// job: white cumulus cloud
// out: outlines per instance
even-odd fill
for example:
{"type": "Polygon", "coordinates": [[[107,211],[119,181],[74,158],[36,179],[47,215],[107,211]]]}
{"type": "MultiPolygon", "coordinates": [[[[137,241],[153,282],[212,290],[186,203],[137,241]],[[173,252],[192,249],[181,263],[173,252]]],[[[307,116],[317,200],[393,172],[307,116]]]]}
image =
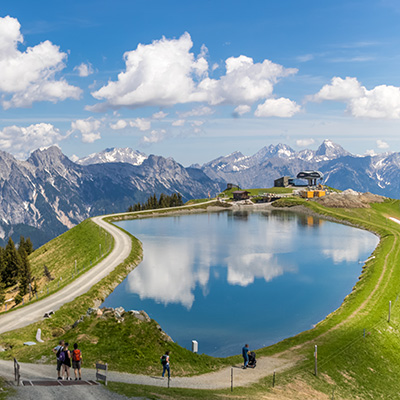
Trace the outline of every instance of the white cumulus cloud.
{"type": "Polygon", "coordinates": [[[311,138],[307,139],[302,139],[296,140],[296,142],[297,146],[302,147],[306,147],[311,145],[315,143],[315,140],[311,138]]]}
{"type": "Polygon", "coordinates": [[[35,124],[25,127],[16,126],[16,125],[6,127],[0,130],[0,148],[15,155],[16,157],[21,159],[25,158],[34,150],[41,147],[47,147],[56,144],[67,137],[61,134],[59,130],[50,124],[44,123],[38,123],[40,124],[35,124]]]}
{"type": "Polygon", "coordinates": [[[388,143],[382,140],[379,139],[375,142],[377,143],[377,147],[380,149],[388,149],[389,147],[388,143]]]}
{"type": "Polygon", "coordinates": [[[151,129],[151,121],[147,119],[143,118],[136,118],[135,120],[131,121],[130,122],[130,126],[138,128],[141,131],[146,131],[151,129]]]}
{"type": "Polygon", "coordinates": [[[338,77],[334,77],[329,85],[325,85],[318,93],[308,98],[312,101],[322,101],[326,100],[337,101],[346,103],[348,112],[355,117],[377,118],[386,119],[400,119],[400,88],[388,85],[380,85],[370,90],[360,84],[356,78],[347,77],[344,79],[338,77]]]}
{"type": "Polygon", "coordinates": [[[59,47],[47,40],[33,47],[29,47],[24,51],[19,51],[18,46],[23,43],[23,37],[20,31],[20,24],[17,19],[7,16],[0,19],[0,90],[3,94],[2,105],[5,110],[14,107],[30,107],[34,102],[43,101],[55,102],[64,100],[68,98],[76,99],[80,98],[82,92],[80,88],[70,85],[63,79],[56,80],[56,74],[65,68],[67,54],[60,51],[59,47]]]}
{"type": "Polygon", "coordinates": [[[195,117],[212,115],[215,111],[211,108],[207,106],[199,106],[201,107],[192,108],[194,109],[184,112],[179,112],[178,115],[182,118],[195,117]]]}
{"type": "Polygon", "coordinates": [[[198,89],[202,96],[210,105],[225,104],[251,104],[259,100],[267,98],[272,95],[274,84],[278,82],[280,78],[289,76],[296,73],[298,69],[287,69],[266,59],[261,63],[254,63],[252,58],[242,55],[241,56],[228,58],[225,63],[226,70],[226,74],[222,76],[218,80],[214,79],[206,78],[198,84],[198,89]]]}
{"type": "Polygon", "coordinates": [[[168,117],[168,113],[162,112],[164,111],[161,111],[154,113],[152,116],[153,119],[159,120],[164,119],[167,115],[168,117]]]}
{"type": "Polygon", "coordinates": [[[161,141],[165,138],[166,133],[167,132],[163,129],[159,130],[153,130],[147,135],[143,136],[142,141],[143,144],[152,144],[157,143],[161,141]]]}
{"type": "Polygon", "coordinates": [[[102,138],[101,137],[99,130],[101,126],[101,121],[90,117],[90,118],[84,120],[82,119],[71,122],[71,128],[70,133],[77,131],[81,132],[82,138],[82,142],[87,143],[92,143],[97,140],[102,138]]]}
{"type": "MultiPolygon", "coordinates": [[[[210,68],[207,61],[207,49],[203,45],[200,53],[197,57],[190,51],[193,45],[191,38],[188,33],[184,33],[179,39],[169,39],[163,38],[146,45],[139,44],[136,49],[125,53],[124,58],[126,67],[124,71],[119,74],[117,81],[111,81],[97,91],[92,92],[93,97],[103,102],[86,108],[93,111],[103,111],[109,108],[117,109],[121,107],[137,108],[148,106],[172,106],[178,104],[201,102],[210,105],[230,104],[235,105],[250,105],[257,101],[269,99],[272,95],[274,86],[280,79],[297,73],[297,69],[283,67],[268,60],[255,64],[252,58],[242,55],[235,57],[229,57],[225,62],[225,73],[216,80],[209,76],[210,68]]],[[[180,115],[181,119],[194,115],[180,115]]],[[[295,108],[292,104],[292,114],[295,108]]],[[[286,111],[285,116],[290,114],[286,111]]]]}
{"type": "Polygon", "coordinates": [[[251,111],[251,107],[248,105],[240,105],[234,109],[234,113],[239,116],[243,115],[251,111]]]}
{"type": "Polygon", "coordinates": [[[254,115],[258,117],[278,117],[287,118],[292,116],[300,111],[300,106],[293,101],[289,99],[285,98],[281,98],[275,99],[271,98],[266,100],[263,104],[258,105],[254,115]]]}
{"type": "Polygon", "coordinates": [[[75,67],[73,71],[77,71],[79,76],[82,77],[86,77],[92,74],[93,74],[94,71],[92,66],[90,63],[84,64],[86,63],[81,63],[80,65],[75,67]]]}
{"type": "Polygon", "coordinates": [[[172,122],[172,126],[184,126],[185,122],[185,120],[183,119],[178,119],[180,120],[176,120],[172,122]]]}
{"type": "Polygon", "coordinates": [[[362,87],[356,78],[347,77],[343,79],[339,77],[333,77],[330,85],[324,85],[320,91],[315,95],[310,97],[310,100],[318,102],[326,100],[339,101],[345,101],[349,100],[363,96],[364,92],[362,87]]]}
{"type": "Polygon", "coordinates": [[[115,124],[110,124],[110,128],[114,130],[120,130],[126,128],[128,124],[125,120],[121,119],[114,123],[115,124]]]}

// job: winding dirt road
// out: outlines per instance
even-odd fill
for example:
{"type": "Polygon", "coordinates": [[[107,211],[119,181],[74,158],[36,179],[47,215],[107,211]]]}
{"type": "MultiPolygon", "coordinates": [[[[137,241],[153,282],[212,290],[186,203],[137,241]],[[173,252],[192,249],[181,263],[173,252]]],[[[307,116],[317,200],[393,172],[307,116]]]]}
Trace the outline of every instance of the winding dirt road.
{"type": "Polygon", "coordinates": [[[115,241],[113,250],[108,256],[91,269],[62,289],[51,295],[39,301],[16,310],[10,313],[0,316],[0,334],[5,332],[23,327],[38,321],[42,319],[45,313],[51,310],[56,311],[63,305],[71,301],[82,294],[86,293],[91,287],[105,277],[127,258],[130,253],[132,244],[131,238],[119,229],[103,220],[106,216],[92,217],[92,220],[103,228],[113,236],[115,241]]]}

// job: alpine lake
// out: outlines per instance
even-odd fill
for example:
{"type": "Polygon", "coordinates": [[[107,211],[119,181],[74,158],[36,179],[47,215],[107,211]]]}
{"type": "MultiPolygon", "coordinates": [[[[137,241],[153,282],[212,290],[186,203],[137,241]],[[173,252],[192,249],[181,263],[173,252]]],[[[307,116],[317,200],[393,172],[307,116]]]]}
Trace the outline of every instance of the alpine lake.
{"type": "Polygon", "coordinates": [[[115,223],[143,242],[143,260],[114,291],[101,306],[112,307],[122,306],[126,310],[144,310],[181,346],[191,349],[192,340],[198,341],[199,352],[215,356],[227,356],[239,353],[244,344],[249,343],[251,350],[267,346],[311,328],[340,306],[344,299],[351,291],[361,273],[364,261],[368,259],[380,240],[372,233],[312,216],[283,210],[261,209],[254,211],[229,211],[147,218],[115,223]]]}

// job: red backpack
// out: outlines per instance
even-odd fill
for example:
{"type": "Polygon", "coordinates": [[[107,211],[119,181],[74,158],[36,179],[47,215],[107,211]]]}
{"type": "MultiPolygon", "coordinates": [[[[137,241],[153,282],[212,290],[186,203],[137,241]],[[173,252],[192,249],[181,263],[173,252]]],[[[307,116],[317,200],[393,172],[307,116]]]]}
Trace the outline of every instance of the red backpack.
{"type": "Polygon", "coordinates": [[[72,353],[72,360],[77,362],[81,360],[81,351],[78,349],[74,349],[72,353]]]}

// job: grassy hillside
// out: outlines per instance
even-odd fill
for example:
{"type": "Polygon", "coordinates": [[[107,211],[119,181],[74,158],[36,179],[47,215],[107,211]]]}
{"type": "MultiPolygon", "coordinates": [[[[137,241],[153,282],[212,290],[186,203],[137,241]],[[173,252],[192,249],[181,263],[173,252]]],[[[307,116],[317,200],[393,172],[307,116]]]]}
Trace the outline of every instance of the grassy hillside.
{"type": "Polygon", "coordinates": [[[233,192],[239,190],[245,190],[249,192],[251,197],[252,196],[258,196],[267,193],[286,194],[291,193],[297,188],[283,187],[274,187],[270,188],[259,188],[245,189],[241,189],[233,188],[228,190],[228,189],[220,193],[218,197],[225,197],[231,199],[233,199],[233,192]]]}
{"type": "MultiPolygon", "coordinates": [[[[249,387],[235,389],[233,393],[227,390],[219,391],[171,390],[124,385],[112,385],[116,389],[132,395],[146,395],[152,393],[150,398],[228,398],[331,399],[333,394],[335,399],[396,399],[400,390],[400,338],[400,225],[389,220],[389,216],[400,219],[400,200],[388,200],[381,204],[374,204],[368,209],[330,209],[313,202],[298,199],[295,204],[303,204],[311,212],[315,212],[327,218],[345,222],[376,233],[382,239],[374,252],[375,257],[367,262],[353,290],[346,298],[341,308],[331,314],[313,329],[269,347],[257,351],[257,356],[279,354],[300,360],[295,367],[277,376],[275,389],[271,387],[272,379],[268,377],[249,387]],[[314,345],[318,345],[318,375],[314,377],[314,345]],[[391,319],[388,323],[388,301],[392,301],[391,319]]],[[[51,360],[50,348],[62,337],[70,341],[79,340],[89,363],[99,359],[110,362],[110,369],[136,371],[136,365],[140,365],[140,370],[149,373],[159,368],[159,356],[167,347],[172,351],[171,356],[180,369],[174,369],[174,374],[181,375],[205,372],[240,360],[239,356],[226,359],[214,359],[210,357],[194,355],[176,345],[169,344],[162,339],[154,322],[140,323],[127,315],[123,324],[115,320],[94,316],[86,319],[73,330],[71,326],[95,299],[102,299],[125,275],[140,258],[141,251],[139,242],[132,238],[134,244],[130,258],[113,273],[97,285],[87,294],[80,297],[57,312],[53,319],[42,321],[20,330],[1,335],[0,342],[3,346],[13,347],[1,355],[7,357],[15,356],[22,361],[34,360],[44,356],[43,362],[51,360]],[[45,343],[29,348],[21,346],[24,340],[32,340],[38,327],[42,328],[45,343]]]]}
{"type": "Polygon", "coordinates": [[[156,398],[174,399],[199,398],[252,398],[285,399],[396,399],[400,390],[400,364],[398,360],[400,353],[400,283],[400,225],[387,219],[391,216],[400,219],[400,200],[389,200],[382,204],[375,204],[369,209],[329,209],[305,200],[296,200],[295,204],[302,204],[312,211],[331,219],[339,220],[374,232],[382,238],[374,253],[375,258],[367,262],[359,279],[353,290],[346,298],[341,308],[330,315],[313,329],[269,347],[257,351],[258,356],[278,354],[300,360],[295,367],[277,376],[276,386],[272,389],[272,377],[267,377],[251,387],[236,388],[232,394],[228,390],[218,391],[177,390],[169,391],[162,389],[117,384],[113,385],[113,389],[129,395],[144,395],[149,392],[156,398]],[[314,375],[314,345],[318,345],[318,375],[314,375]],[[388,323],[388,302],[392,300],[391,319],[388,323]]]}
{"type": "MultiPolygon", "coordinates": [[[[113,237],[89,219],[88,219],[61,235],[47,243],[32,253],[29,257],[32,277],[37,286],[38,298],[41,298],[46,295],[58,290],[68,284],[97,263],[112,250],[114,243],[113,237]],[[51,275],[51,280],[44,273],[44,268],[45,264],[51,275]]],[[[14,298],[18,291],[17,285],[7,291],[6,299],[14,298]]],[[[25,303],[29,303],[30,299],[29,293],[24,298],[25,303]]],[[[8,311],[15,305],[12,301],[8,303],[8,311]]],[[[30,301],[35,301],[37,297],[33,296],[30,301]]],[[[1,310],[4,311],[4,305],[1,310]]]]}

